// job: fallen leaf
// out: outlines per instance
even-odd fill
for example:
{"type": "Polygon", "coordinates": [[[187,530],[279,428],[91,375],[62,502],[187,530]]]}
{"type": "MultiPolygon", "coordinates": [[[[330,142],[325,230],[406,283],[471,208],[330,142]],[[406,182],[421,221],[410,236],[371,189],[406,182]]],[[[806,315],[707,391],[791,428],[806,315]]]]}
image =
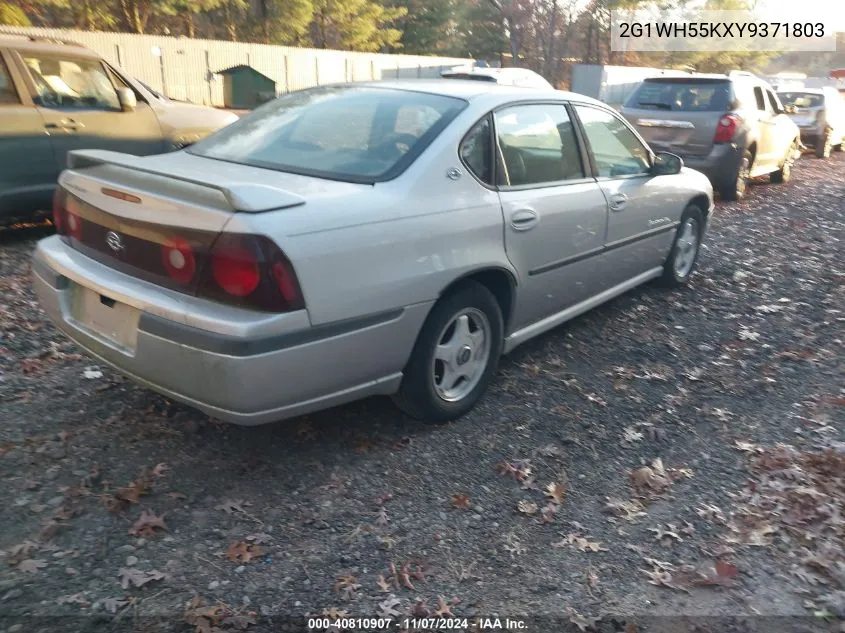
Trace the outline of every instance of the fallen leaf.
{"type": "Polygon", "coordinates": [[[377,615],[380,618],[396,618],[402,614],[397,608],[402,602],[394,596],[392,594],[390,597],[378,604],[379,608],[377,615]]]}
{"type": "Polygon", "coordinates": [[[559,548],[570,546],[575,548],[583,552],[594,552],[608,551],[604,548],[602,548],[601,543],[596,541],[591,541],[587,538],[575,533],[569,533],[561,541],[552,544],[552,547],[559,548]]]}
{"type": "Polygon", "coordinates": [[[385,578],[383,574],[380,574],[377,579],[377,583],[381,592],[385,593],[390,593],[391,587],[385,578]]]}
{"type": "Polygon", "coordinates": [[[438,598],[438,607],[434,610],[434,614],[439,617],[454,617],[450,607],[445,600],[444,597],[439,595],[438,598]]]}
{"type": "Polygon", "coordinates": [[[122,588],[127,589],[131,586],[140,587],[150,582],[164,579],[166,575],[156,570],[152,570],[147,572],[132,568],[121,568],[118,573],[121,583],[122,588]]]}
{"type": "Polygon", "coordinates": [[[188,496],[183,493],[176,491],[169,491],[166,496],[170,498],[171,499],[179,501],[180,500],[186,500],[188,496]]]}
{"type": "Polygon", "coordinates": [[[575,625],[582,633],[587,631],[588,629],[595,630],[595,624],[601,620],[601,617],[591,618],[593,617],[587,617],[580,614],[572,608],[568,606],[567,610],[567,614],[569,617],[569,622],[575,625]]]}
{"type": "Polygon", "coordinates": [[[116,614],[119,609],[129,604],[128,600],[121,598],[115,598],[111,597],[96,600],[93,604],[92,609],[96,610],[100,608],[112,614],[116,614]]]}
{"type": "Polygon", "coordinates": [[[348,611],[334,607],[324,608],[321,615],[323,615],[331,620],[335,620],[339,619],[344,618],[348,615],[348,611]]]}
{"type": "Polygon", "coordinates": [[[167,530],[167,527],[164,521],[164,515],[160,516],[156,516],[154,512],[145,510],[141,514],[140,518],[130,527],[128,532],[130,535],[149,538],[157,534],[156,529],[167,530]]]}
{"type": "Polygon", "coordinates": [[[517,503],[517,508],[519,512],[528,515],[533,515],[537,513],[538,509],[538,505],[530,500],[522,500],[517,503]]]}
{"type": "Polygon", "coordinates": [[[356,577],[351,575],[341,575],[337,577],[334,589],[345,600],[351,600],[357,597],[357,591],[360,587],[356,577]]]}
{"type": "Polygon", "coordinates": [[[234,514],[235,512],[244,513],[247,511],[243,507],[251,505],[251,504],[241,499],[228,499],[215,507],[215,509],[222,510],[228,514],[234,514]]]}
{"type": "Polygon", "coordinates": [[[544,524],[553,522],[555,518],[558,506],[551,502],[544,506],[540,512],[540,516],[537,520],[542,524],[544,524]]]}
{"type": "Polygon", "coordinates": [[[470,507],[470,499],[468,495],[459,493],[455,493],[451,495],[450,501],[452,506],[459,509],[466,509],[470,507]]]}
{"type": "Polygon", "coordinates": [[[631,500],[627,501],[611,498],[606,498],[605,510],[608,512],[626,520],[631,521],[635,519],[646,515],[645,509],[641,502],[637,500],[631,500]]]}
{"type": "Polygon", "coordinates": [[[563,503],[566,491],[565,487],[560,484],[554,482],[547,485],[545,491],[545,495],[550,498],[553,503],[559,505],[563,503]]]}
{"type": "Polygon", "coordinates": [[[263,551],[261,547],[255,544],[240,541],[230,544],[225,554],[226,558],[232,562],[249,563],[254,559],[263,555],[263,551]]]}
{"type": "Polygon", "coordinates": [[[38,549],[38,545],[36,542],[29,540],[25,540],[25,541],[10,548],[6,553],[9,565],[15,565],[29,557],[30,554],[38,549]]]}
{"type": "Polygon", "coordinates": [[[380,526],[384,526],[388,524],[390,520],[389,516],[385,507],[382,505],[376,513],[375,525],[380,526]]]}
{"type": "Polygon", "coordinates": [[[28,573],[36,573],[41,569],[47,566],[47,562],[45,560],[37,559],[25,559],[17,564],[17,570],[28,573]]]}

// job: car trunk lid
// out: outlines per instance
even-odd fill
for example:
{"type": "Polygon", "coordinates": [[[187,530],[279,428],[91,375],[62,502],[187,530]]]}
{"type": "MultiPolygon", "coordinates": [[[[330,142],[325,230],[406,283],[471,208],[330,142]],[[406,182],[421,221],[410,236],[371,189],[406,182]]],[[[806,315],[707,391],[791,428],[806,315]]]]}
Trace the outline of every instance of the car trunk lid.
{"type": "MultiPolygon", "coordinates": [[[[302,206],[306,202],[304,196],[279,186],[257,184],[247,173],[229,174],[203,171],[198,167],[204,162],[179,161],[170,156],[143,158],[111,152],[81,151],[70,153],[69,169],[62,173],[54,210],[58,231],[71,247],[112,268],[149,282],[193,295],[202,294],[201,287],[215,245],[224,241],[226,224],[238,213],[259,213],[302,206]]],[[[272,248],[262,236],[256,236],[253,251],[269,253],[272,248]]],[[[270,264],[259,258],[258,265],[270,264]]]]}

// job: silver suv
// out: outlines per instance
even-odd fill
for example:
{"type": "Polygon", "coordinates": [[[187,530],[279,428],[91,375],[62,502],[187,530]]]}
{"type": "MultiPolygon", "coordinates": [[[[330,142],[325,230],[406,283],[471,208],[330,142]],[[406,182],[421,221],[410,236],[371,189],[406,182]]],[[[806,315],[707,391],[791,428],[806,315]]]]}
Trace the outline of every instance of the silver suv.
{"type": "Polygon", "coordinates": [[[646,79],[633,92],[622,109],[622,114],[634,125],[655,151],[667,151],[681,156],[687,166],[705,173],[723,200],[738,200],[745,194],[748,178],[767,175],[775,182],[785,182],[790,178],[792,165],[801,152],[800,133],[771,86],[750,73],[734,72],[727,75],[711,74],[692,74],[680,77],[658,77],[646,79]]]}

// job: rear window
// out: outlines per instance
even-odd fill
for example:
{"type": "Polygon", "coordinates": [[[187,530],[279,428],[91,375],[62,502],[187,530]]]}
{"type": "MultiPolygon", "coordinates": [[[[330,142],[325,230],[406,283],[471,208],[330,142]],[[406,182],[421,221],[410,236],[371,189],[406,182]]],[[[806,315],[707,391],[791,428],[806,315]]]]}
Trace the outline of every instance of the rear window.
{"type": "Polygon", "coordinates": [[[264,105],[252,113],[191,147],[188,152],[205,157],[283,171],[352,182],[375,182],[395,177],[411,163],[468,103],[460,99],[432,94],[383,88],[335,86],[295,92],[264,105]]]}
{"type": "Polygon", "coordinates": [[[798,92],[779,92],[778,95],[781,101],[785,105],[793,105],[797,108],[809,108],[820,107],[824,105],[824,95],[814,93],[798,92]]]}
{"type": "Polygon", "coordinates": [[[726,81],[708,82],[683,80],[679,81],[654,81],[646,80],[633,92],[625,105],[629,108],[687,112],[699,111],[704,112],[724,111],[729,109],[731,100],[730,83],[726,81]]]}

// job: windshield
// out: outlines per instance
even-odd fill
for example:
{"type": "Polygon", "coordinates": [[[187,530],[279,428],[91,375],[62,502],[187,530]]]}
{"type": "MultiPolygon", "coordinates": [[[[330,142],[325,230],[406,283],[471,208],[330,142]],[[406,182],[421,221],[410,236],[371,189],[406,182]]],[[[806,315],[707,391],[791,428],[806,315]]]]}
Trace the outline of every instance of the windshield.
{"type": "Polygon", "coordinates": [[[646,80],[637,88],[626,103],[626,107],[630,108],[688,112],[700,111],[705,112],[723,112],[729,109],[731,100],[729,81],[701,81],[679,80],[674,81],[646,80]]]}
{"type": "Polygon", "coordinates": [[[824,105],[824,95],[814,93],[800,92],[779,92],[778,95],[784,105],[794,105],[797,109],[820,107],[824,105]]]}
{"type": "Polygon", "coordinates": [[[433,94],[393,89],[347,86],[335,86],[311,89],[292,93],[262,106],[250,114],[191,147],[190,153],[221,160],[295,173],[345,181],[371,183],[392,178],[402,172],[467,104],[464,100],[433,94]]]}

